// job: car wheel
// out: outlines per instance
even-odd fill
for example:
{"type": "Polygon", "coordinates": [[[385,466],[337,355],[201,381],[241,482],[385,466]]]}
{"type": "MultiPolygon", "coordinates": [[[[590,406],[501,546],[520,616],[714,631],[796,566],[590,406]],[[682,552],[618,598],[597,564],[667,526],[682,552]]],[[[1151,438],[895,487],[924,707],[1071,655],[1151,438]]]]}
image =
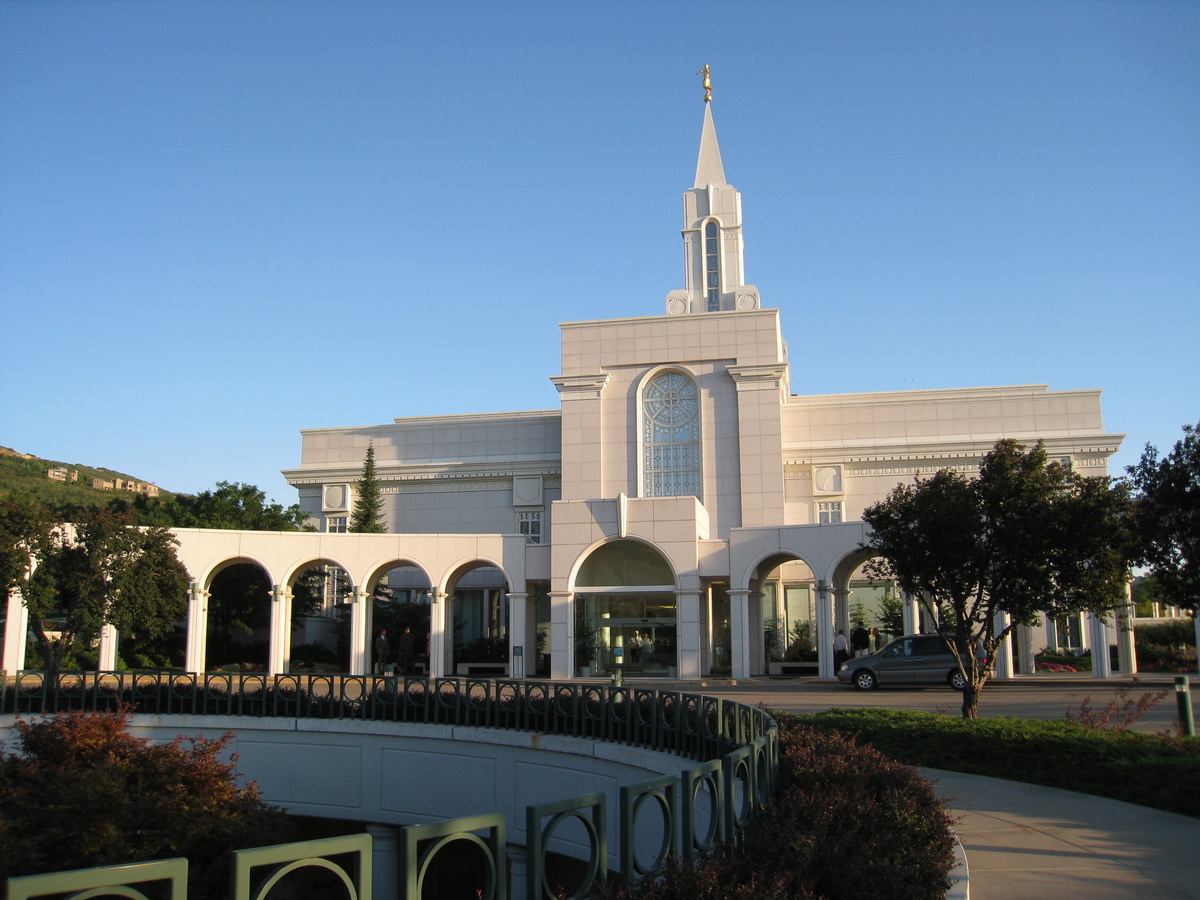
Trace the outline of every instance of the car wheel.
{"type": "Polygon", "coordinates": [[[951,688],[957,691],[963,691],[967,685],[967,680],[963,674],[956,669],[949,674],[948,678],[948,682],[951,688]]]}
{"type": "Polygon", "coordinates": [[[856,687],[861,690],[870,690],[876,687],[877,681],[875,675],[869,670],[863,669],[855,673],[853,680],[856,687]]]}

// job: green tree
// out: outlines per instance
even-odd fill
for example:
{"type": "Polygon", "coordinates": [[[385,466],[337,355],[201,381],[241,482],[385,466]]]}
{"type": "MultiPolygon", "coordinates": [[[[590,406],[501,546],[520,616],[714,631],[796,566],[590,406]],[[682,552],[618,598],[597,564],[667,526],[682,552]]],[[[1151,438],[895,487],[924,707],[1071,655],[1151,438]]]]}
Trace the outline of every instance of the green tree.
{"type": "Polygon", "coordinates": [[[1183,427],[1184,436],[1167,456],[1160,459],[1157,449],[1147,443],[1139,463],[1126,469],[1135,488],[1135,521],[1141,541],[1140,562],[1148,567],[1156,582],[1157,600],[1196,612],[1200,604],[1200,425],[1183,427]]]}
{"type": "Polygon", "coordinates": [[[903,601],[890,586],[885,588],[880,601],[880,627],[884,634],[893,638],[904,634],[903,615],[903,601]]]}
{"type": "Polygon", "coordinates": [[[1148,618],[1155,616],[1153,604],[1157,603],[1161,604],[1167,602],[1162,594],[1155,577],[1150,574],[1134,577],[1131,588],[1132,598],[1135,609],[1135,615],[1140,618],[1148,618]]]}
{"type": "Polygon", "coordinates": [[[0,881],[15,876],[179,856],[190,859],[192,897],[227,897],[230,874],[227,860],[231,849],[288,841],[293,830],[284,812],[263,803],[254,784],[238,787],[233,766],[225,760],[232,733],[218,740],[176,738],[171,744],[158,744],[126,734],[130,713],[67,712],[36,721],[18,720],[15,726],[17,752],[0,758],[0,881]]]}
{"type": "Polygon", "coordinates": [[[49,513],[39,504],[24,498],[8,497],[0,500],[0,601],[6,599],[9,591],[24,588],[29,572],[31,559],[45,543],[49,535],[49,513]]]}
{"type": "MultiPolygon", "coordinates": [[[[164,516],[175,527],[204,528],[256,531],[314,531],[298,504],[287,507],[269,500],[261,489],[254,485],[221,481],[212,489],[193,496],[179,495],[157,509],[147,504],[151,521],[161,521],[164,516]]],[[[208,649],[209,664],[231,662],[244,653],[238,645],[240,638],[268,625],[271,586],[262,568],[252,564],[238,564],[225,569],[216,575],[210,584],[209,617],[211,640],[208,649]]],[[[321,600],[307,592],[292,605],[294,618],[307,613],[321,600]]]]}
{"type": "Polygon", "coordinates": [[[352,532],[381,534],[387,531],[382,510],[381,487],[375,473],[375,458],[373,442],[369,441],[364,460],[362,474],[356,484],[354,508],[349,530],[352,532]]]}
{"type": "Polygon", "coordinates": [[[214,490],[208,490],[194,496],[178,495],[166,506],[173,527],[206,528],[265,531],[315,531],[307,522],[307,516],[297,503],[287,508],[276,502],[268,502],[265,494],[258,486],[221,481],[214,490]]]}
{"type": "Polygon", "coordinates": [[[1087,610],[1102,615],[1123,602],[1135,545],[1130,525],[1131,504],[1127,487],[1104,478],[1084,478],[1058,463],[1050,463],[1041,441],[1030,450],[1013,440],[1002,440],[983,458],[976,480],[949,469],[897,488],[862,514],[872,532],[865,546],[878,556],[867,568],[874,577],[893,577],[904,591],[919,598],[936,620],[964,679],[962,717],[975,718],[987,673],[979,652],[991,659],[1016,624],[1036,624],[1041,613],[1053,617],[1087,610]],[[997,612],[1010,615],[1010,623],[997,631],[997,612]]]}
{"type": "Polygon", "coordinates": [[[22,590],[48,682],[56,679],[64,657],[78,638],[93,639],[107,623],[123,633],[154,639],[165,634],[186,611],[189,576],[175,553],[176,541],[167,529],[161,527],[141,528],[133,526],[129,517],[116,515],[106,508],[82,512],[75,526],[61,526],[50,533],[39,552],[38,563],[22,590]],[[44,619],[55,618],[55,628],[46,629],[44,619]]]}

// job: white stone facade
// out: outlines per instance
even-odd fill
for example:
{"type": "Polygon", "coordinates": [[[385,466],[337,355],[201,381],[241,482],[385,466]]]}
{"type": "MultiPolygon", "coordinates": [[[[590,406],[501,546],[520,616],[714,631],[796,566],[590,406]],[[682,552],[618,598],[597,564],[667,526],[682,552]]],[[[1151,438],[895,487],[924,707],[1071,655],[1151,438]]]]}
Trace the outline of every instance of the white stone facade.
{"type": "MultiPolygon", "coordinates": [[[[819,673],[832,676],[832,640],[860,602],[877,611],[855,573],[863,561],[861,512],[899,483],[950,465],[971,472],[999,438],[1046,442],[1049,452],[1088,474],[1103,475],[1123,436],[1103,430],[1099,391],[1052,391],[1043,385],[815,396],[792,395],[779,309],[763,308],[757,288],[743,283],[741,197],[725,180],[710,107],[706,104],[696,182],[684,195],[685,288],[667,294],[665,315],[563,323],[561,372],[551,376],[562,398],[557,410],[396,419],[391,425],[303,430],[300,465],[283,473],[299,490],[301,505],[323,531],[337,531],[353,510],[353,489],[370,443],[391,532],[451,542],[461,533],[465,560],[481,534],[526,535],[521,581],[499,567],[475,568],[473,584],[503,588],[509,595],[508,621],[499,625],[530,675],[539,630],[551,676],[562,678],[607,674],[619,660],[628,676],[695,678],[716,674],[744,677],[764,672],[803,621],[820,654],[819,673]]],[[[1021,669],[1030,669],[1032,652],[1054,642],[1054,634],[1023,635],[1021,669]]],[[[435,621],[432,631],[446,640],[441,670],[453,672],[452,621],[435,621]]],[[[921,627],[919,612],[905,604],[906,631],[921,627]]],[[[451,597],[466,582],[428,587],[451,597]]]]}

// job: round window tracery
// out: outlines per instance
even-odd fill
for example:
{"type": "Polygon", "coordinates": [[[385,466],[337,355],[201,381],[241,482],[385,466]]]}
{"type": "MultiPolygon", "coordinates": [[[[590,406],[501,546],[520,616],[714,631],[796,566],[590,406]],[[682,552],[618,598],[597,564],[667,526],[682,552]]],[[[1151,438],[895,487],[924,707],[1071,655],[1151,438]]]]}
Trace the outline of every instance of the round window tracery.
{"type": "Polygon", "coordinates": [[[694,419],[698,411],[698,395],[695,383],[680,373],[669,372],[658,375],[652,380],[645,393],[645,411],[648,418],[657,426],[673,430],[694,419]]]}

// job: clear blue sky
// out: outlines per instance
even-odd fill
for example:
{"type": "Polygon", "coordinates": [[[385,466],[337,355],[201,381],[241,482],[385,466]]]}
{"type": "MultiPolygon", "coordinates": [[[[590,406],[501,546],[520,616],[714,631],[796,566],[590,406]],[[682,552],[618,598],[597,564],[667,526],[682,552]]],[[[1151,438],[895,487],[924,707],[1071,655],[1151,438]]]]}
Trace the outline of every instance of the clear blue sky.
{"type": "Polygon", "coordinates": [[[1065,2],[425,2],[6,0],[0,13],[0,444],[38,456],[120,469],[171,490],[197,492],[224,480],[254,483],[285,504],[296,500],[278,471],[299,463],[300,428],[381,424],[397,416],[556,408],[560,321],[661,314],[666,291],[683,287],[680,194],[691,185],[704,109],[697,68],[712,65],[713,109],[728,179],[743,193],[747,277],[781,313],[797,394],[1041,383],[1056,389],[1102,388],[1106,429],[1128,435],[1113,471],[1135,461],[1147,441],[1166,451],[1200,412],[1200,2],[1065,2]]]}

